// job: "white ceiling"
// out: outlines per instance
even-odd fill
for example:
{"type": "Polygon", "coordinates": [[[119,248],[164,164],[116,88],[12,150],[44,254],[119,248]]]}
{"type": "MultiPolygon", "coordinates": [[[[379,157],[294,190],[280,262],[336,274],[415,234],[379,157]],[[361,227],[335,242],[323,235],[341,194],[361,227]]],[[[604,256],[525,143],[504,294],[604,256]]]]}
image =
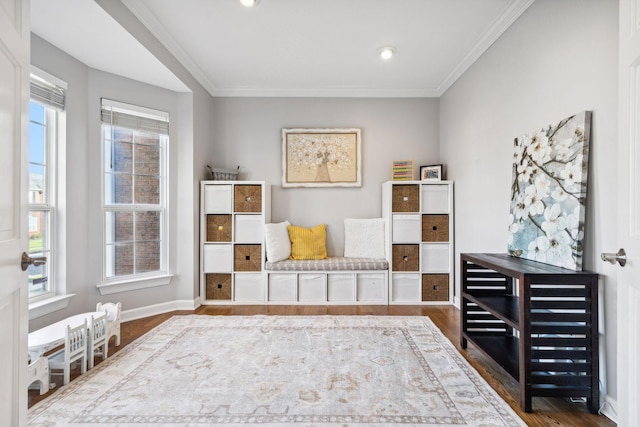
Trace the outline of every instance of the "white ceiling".
{"type": "MultiPolygon", "coordinates": [[[[338,96],[421,97],[440,96],[535,0],[262,0],[256,8],[246,9],[237,0],[121,0],[213,96],[338,96]],[[377,53],[379,48],[388,45],[396,47],[396,55],[389,61],[382,60],[377,53]]],[[[31,0],[33,32],[91,67],[177,91],[187,91],[186,87],[94,2],[85,0],[31,0]]]]}

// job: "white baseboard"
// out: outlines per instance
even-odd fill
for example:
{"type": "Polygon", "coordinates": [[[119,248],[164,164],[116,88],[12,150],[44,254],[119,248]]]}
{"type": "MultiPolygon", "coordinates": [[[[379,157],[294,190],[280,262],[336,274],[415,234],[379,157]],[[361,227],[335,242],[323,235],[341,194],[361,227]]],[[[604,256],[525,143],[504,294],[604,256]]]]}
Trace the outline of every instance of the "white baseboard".
{"type": "Polygon", "coordinates": [[[200,305],[200,301],[199,297],[193,300],[176,300],[154,305],[147,306],[129,310],[123,310],[121,316],[122,322],[125,322],[151,316],[165,313],[178,310],[194,310],[200,305]]]}
{"type": "Polygon", "coordinates": [[[618,424],[618,420],[617,415],[618,412],[617,401],[609,396],[605,395],[604,400],[600,413],[608,418],[617,424],[618,424]]]}

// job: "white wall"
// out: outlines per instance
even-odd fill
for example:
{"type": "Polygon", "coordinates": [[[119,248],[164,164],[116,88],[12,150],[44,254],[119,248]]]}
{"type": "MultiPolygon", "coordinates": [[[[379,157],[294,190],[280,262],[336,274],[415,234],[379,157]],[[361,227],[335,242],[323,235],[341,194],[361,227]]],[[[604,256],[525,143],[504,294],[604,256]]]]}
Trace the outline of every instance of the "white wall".
{"type": "Polygon", "coordinates": [[[342,256],[344,241],[343,219],[381,217],[381,184],[391,179],[392,160],[414,160],[417,169],[421,165],[436,163],[439,159],[438,144],[438,100],[434,98],[427,99],[285,98],[214,98],[212,146],[215,154],[210,160],[212,165],[229,168],[241,167],[240,180],[265,180],[272,188],[272,222],[288,220],[293,224],[308,227],[323,223],[327,223],[327,249],[330,256],[342,256]],[[362,188],[282,188],[281,129],[286,127],[321,128],[362,128],[362,188]]]}
{"type": "Polygon", "coordinates": [[[440,148],[443,162],[448,165],[449,177],[455,181],[456,231],[456,252],[506,252],[513,139],[584,110],[593,110],[586,232],[584,254],[584,269],[599,272],[602,276],[602,352],[607,371],[602,373],[603,391],[615,400],[616,392],[616,321],[615,268],[599,261],[599,252],[617,250],[614,206],[616,206],[617,68],[617,2],[609,0],[537,0],[515,23],[440,99],[440,148]]]}

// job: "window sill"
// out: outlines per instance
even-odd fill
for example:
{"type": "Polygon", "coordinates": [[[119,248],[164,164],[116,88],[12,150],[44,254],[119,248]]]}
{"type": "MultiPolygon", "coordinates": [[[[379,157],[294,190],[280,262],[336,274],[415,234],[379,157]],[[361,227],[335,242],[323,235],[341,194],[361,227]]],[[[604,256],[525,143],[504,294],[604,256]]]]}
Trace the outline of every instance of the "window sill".
{"type": "Polygon", "coordinates": [[[156,276],[124,280],[112,281],[103,282],[97,285],[97,287],[101,295],[106,295],[123,292],[167,285],[171,282],[173,276],[171,273],[166,275],[156,276]]]}
{"type": "Polygon", "coordinates": [[[65,295],[58,295],[48,298],[34,302],[29,304],[29,321],[46,315],[65,308],[69,305],[70,299],[76,294],[69,294],[65,295]]]}

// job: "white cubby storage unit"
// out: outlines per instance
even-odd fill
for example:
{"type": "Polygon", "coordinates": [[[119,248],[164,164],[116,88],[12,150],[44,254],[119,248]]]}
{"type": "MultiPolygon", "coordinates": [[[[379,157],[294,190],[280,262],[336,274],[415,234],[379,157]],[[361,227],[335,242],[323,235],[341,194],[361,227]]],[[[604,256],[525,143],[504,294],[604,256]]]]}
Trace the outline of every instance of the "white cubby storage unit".
{"type": "Polygon", "coordinates": [[[387,224],[386,253],[389,264],[389,304],[410,304],[414,305],[453,304],[454,260],[453,234],[454,230],[453,211],[453,181],[390,181],[383,184],[382,211],[387,224]]]}
{"type": "Polygon", "coordinates": [[[354,271],[345,270],[341,271],[300,271],[296,272],[274,271],[268,271],[268,291],[267,304],[308,305],[324,304],[329,305],[387,305],[387,292],[388,282],[386,270],[368,270],[354,271]]]}
{"type": "Polygon", "coordinates": [[[270,222],[270,188],[263,181],[201,181],[201,191],[200,246],[201,250],[200,269],[200,293],[201,303],[205,305],[222,304],[265,304],[265,283],[266,278],[264,269],[265,249],[263,240],[265,223],[270,222]]]}

